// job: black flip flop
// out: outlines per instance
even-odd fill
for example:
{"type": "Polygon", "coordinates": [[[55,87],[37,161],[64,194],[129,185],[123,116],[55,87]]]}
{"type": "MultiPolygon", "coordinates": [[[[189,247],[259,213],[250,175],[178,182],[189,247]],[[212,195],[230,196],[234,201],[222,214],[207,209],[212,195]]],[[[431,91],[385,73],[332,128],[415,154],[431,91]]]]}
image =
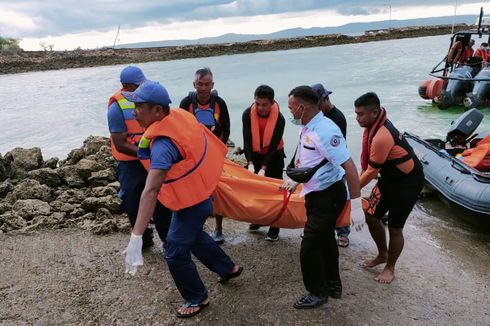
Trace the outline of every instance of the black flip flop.
{"type": "Polygon", "coordinates": [[[189,318],[198,315],[202,310],[208,306],[209,306],[209,300],[208,302],[203,304],[203,303],[198,304],[187,302],[186,302],[180,306],[186,308],[199,308],[199,309],[194,311],[194,312],[187,314],[181,314],[181,313],[177,311],[176,316],[176,317],[181,318],[189,318]]]}
{"type": "Polygon", "coordinates": [[[243,270],[243,267],[241,266],[239,266],[239,268],[236,272],[227,274],[227,275],[219,277],[218,280],[219,283],[225,283],[231,279],[240,276],[243,270]]]}

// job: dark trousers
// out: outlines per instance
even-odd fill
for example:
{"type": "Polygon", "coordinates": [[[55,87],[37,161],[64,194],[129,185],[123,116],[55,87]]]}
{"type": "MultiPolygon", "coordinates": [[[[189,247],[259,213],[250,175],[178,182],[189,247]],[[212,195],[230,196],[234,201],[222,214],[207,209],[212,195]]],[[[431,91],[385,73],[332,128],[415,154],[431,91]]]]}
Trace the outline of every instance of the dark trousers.
{"type": "Polygon", "coordinates": [[[174,281],[182,297],[188,302],[199,304],[207,298],[208,294],[207,290],[200,277],[195,264],[191,258],[191,253],[209,269],[220,276],[224,276],[231,272],[234,266],[233,262],[212,238],[203,230],[203,226],[208,216],[212,215],[212,201],[211,198],[191,207],[173,213],[172,219],[167,237],[167,244],[165,258],[174,281]]]}
{"type": "MultiPolygon", "coordinates": [[[[120,185],[119,197],[122,199],[121,209],[128,215],[131,226],[133,227],[136,221],[141,194],[144,188],[147,176],[147,172],[140,161],[118,161],[116,165],[116,172],[120,185]]],[[[153,216],[155,227],[161,240],[164,241],[166,237],[170,223],[172,212],[158,201],[153,216]]],[[[151,228],[147,228],[143,234],[144,239],[150,239],[153,232],[151,228]]]]}
{"type": "Polygon", "coordinates": [[[325,190],[308,193],[305,197],[305,205],[307,217],[307,221],[304,230],[304,236],[301,243],[300,256],[300,261],[304,284],[307,291],[314,295],[326,297],[328,294],[328,288],[331,281],[340,281],[339,268],[339,254],[337,244],[335,238],[335,227],[336,221],[344,206],[347,197],[346,188],[342,181],[338,181],[325,190]]]}
{"type": "MultiPolygon", "coordinates": [[[[266,171],[265,176],[278,179],[282,179],[283,172],[284,168],[284,161],[285,155],[282,149],[275,152],[274,156],[271,162],[267,167],[266,171]]],[[[256,153],[252,153],[252,161],[255,169],[255,173],[258,173],[262,166],[264,162],[265,155],[256,153]]]]}
{"type": "MultiPolygon", "coordinates": [[[[278,179],[282,179],[283,172],[284,168],[284,161],[285,155],[283,149],[282,149],[275,152],[274,157],[270,164],[267,167],[265,174],[265,176],[278,179]]],[[[256,153],[252,153],[252,160],[256,174],[259,172],[262,166],[264,161],[265,155],[256,153]]],[[[268,236],[275,236],[279,234],[280,228],[273,227],[269,227],[268,236]]]]}

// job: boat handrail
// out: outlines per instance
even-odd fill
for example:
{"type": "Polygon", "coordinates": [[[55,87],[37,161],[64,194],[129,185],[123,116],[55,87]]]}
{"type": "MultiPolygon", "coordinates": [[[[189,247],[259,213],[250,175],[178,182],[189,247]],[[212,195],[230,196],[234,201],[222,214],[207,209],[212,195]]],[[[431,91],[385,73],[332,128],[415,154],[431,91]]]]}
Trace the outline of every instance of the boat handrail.
{"type": "Polygon", "coordinates": [[[435,77],[441,79],[457,80],[464,81],[490,81],[490,78],[475,78],[467,79],[458,77],[442,76],[437,76],[434,74],[430,73],[429,75],[433,77],[435,77]]]}

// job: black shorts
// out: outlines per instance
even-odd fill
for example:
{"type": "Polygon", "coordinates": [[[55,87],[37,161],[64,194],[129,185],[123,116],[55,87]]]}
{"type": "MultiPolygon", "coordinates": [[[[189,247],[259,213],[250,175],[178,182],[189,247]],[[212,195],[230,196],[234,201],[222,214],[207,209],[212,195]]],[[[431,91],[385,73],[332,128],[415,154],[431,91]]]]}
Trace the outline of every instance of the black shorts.
{"type": "Polygon", "coordinates": [[[366,213],[381,220],[388,211],[388,226],[392,228],[403,228],[406,221],[416,202],[423,187],[424,181],[423,177],[400,182],[392,183],[380,179],[372,191],[368,201],[369,205],[366,210],[366,213]]]}

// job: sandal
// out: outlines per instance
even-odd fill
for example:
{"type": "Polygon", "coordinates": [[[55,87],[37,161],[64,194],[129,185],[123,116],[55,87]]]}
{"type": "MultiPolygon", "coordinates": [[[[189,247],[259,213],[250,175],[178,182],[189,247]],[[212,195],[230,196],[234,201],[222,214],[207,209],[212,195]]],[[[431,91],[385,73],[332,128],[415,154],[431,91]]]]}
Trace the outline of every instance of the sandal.
{"type": "Polygon", "coordinates": [[[201,312],[202,310],[208,306],[209,306],[209,301],[206,303],[195,303],[185,302],[185,303],[181,305],[181,307],[186,308],[198,308],[198,309],[192,312],[187,314],[183,314],[178,311],[177,310],[176,317],[181,318],[189,318],[195,316],[201,312]]]}
{"type": "Polygon", "coordinates": [[[242,271],[243,271],[243,267],[241,266],[240,265],[238,269],[236,272],[225,274],[227,275],[221,276],[218,279],[219,284],[220,283],[225,283],[229,280],[233,278],[235,278],[241,275],[242,271]]]}
{"type": "Polygon", "coordinates": [[[337,245],[340,247],[348,247],[350,242],[348,237],[343,235],[339,235],[337,239],[337,245]]]}

